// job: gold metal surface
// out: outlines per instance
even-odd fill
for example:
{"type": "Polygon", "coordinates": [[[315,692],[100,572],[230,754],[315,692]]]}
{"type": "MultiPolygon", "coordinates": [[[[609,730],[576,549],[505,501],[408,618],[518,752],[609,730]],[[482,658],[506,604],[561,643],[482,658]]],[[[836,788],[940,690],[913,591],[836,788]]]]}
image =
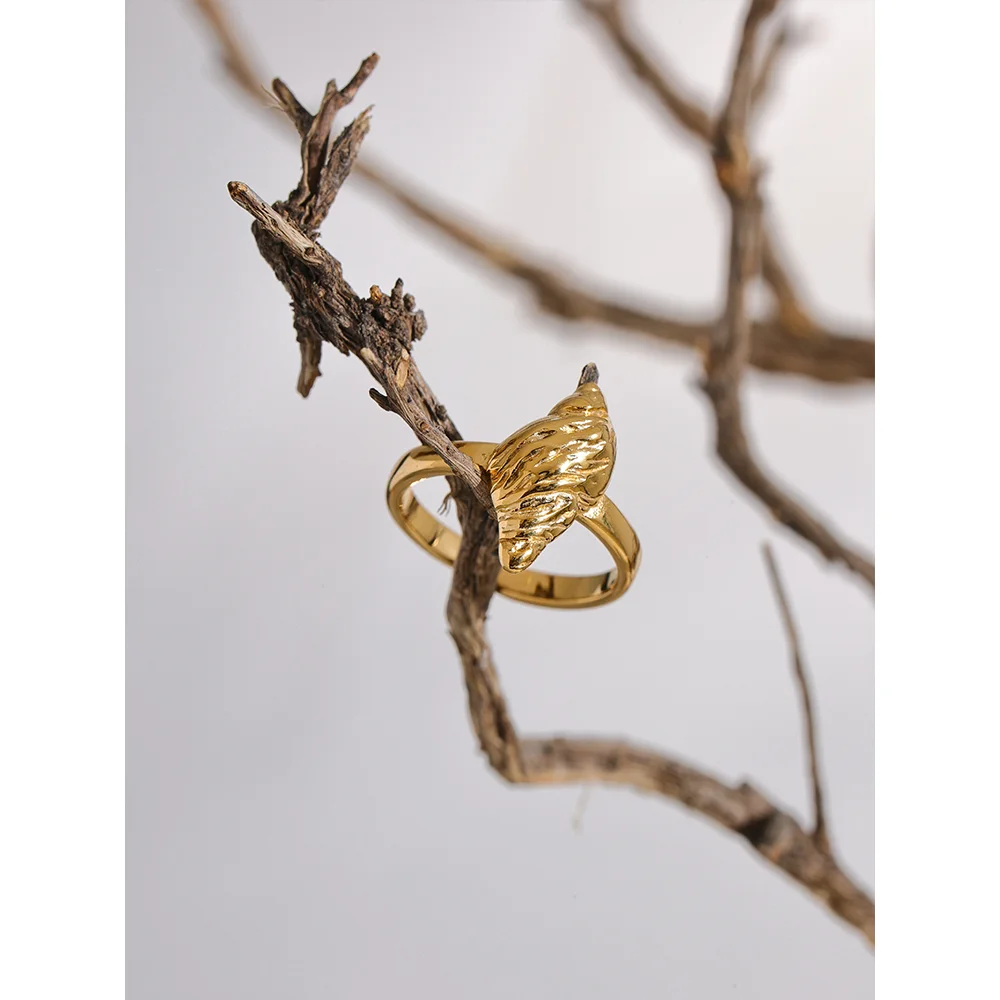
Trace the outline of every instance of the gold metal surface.
{"type": "Polygon", "coordinates": [[[568,528],[577,516],[592,508],[602,497],[611,475],[615,456],[615,438],[602,392],[594,382],[587,382],[553,408],[548,415],[525,426],[502,442],[488,461],[492,498],[497,512],[500,531],[500,560],[505,571],[518,572],[526,570],[548,544],[568,528]]]}
{"type": "MultiPolygon", "coordinates": [[[[612,501],[604,495],[615,461],[615,439],[603,395],[595,383],[585,383],[553,408],[549,415],[526,426],[498,445],[486,442],[458,442],[457,448],[490,473],[491,491],[499,522],[501,571],[497,591],[512,599],[547,607],[576,608],[600,605],[617,599],[629,588],[640,563],[640,546],[634,531],[612,501]],[[616,568],[604,573],[586,576],[553,575],[527,569],[545,547],[570,526],[576,520],[597,537],[612,555],[616,568]]],[[[444,460],[430,448],[420,447],[406,454],[397,465],[387,487],[387,503],[395,520],[420,546],[447,565],[455,563],[460,538],[417,502],[411,487],[426,478],[452,474],[444,460]]]]}

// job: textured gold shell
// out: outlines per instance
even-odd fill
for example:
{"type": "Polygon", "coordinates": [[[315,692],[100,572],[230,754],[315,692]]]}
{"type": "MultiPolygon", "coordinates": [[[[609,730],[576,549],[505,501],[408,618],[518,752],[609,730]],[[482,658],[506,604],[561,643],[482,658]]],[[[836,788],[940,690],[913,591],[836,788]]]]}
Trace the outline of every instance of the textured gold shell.
{"type": "Polygon", "coordinates": [[[509,573],[527,569],[549,543],[569,527],[580,512],[591,508],[606,490],[614,466],[616,443],[604,396],[595,382],[585,382],[543,417],[518,430],[498,446],[489,462],[492,498],[498,515],[500,562],[509,573]]]}

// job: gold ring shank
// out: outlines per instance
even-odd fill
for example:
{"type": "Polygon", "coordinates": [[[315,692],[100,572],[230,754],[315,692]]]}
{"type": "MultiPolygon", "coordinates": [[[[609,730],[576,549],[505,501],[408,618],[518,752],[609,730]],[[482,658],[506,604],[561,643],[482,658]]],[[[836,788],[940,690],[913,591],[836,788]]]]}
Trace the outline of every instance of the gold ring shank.
{"type": "MultiPolygon", "coordinates": [[[[576,520],[596,536],[612,555],[616,568],[604,573],[585,576],[554,575],[528,569],[517,573],[500,570],[497,591],[510,599],[546,607],[573,608],[591,607],[611,602],[621,596],[631,584],[640,563],[640,544],[629,523],[610,499],[603,495],[589,510],[577,514],[576,520]]],[[[432,448],[419,447],[406,454],[396,466],[387,487],[387,503],[393,518],[414,541],[440,561],[453,566],[458,554],[461,537],[439,521],[415,499],[412,487],[421,480],[453,474],[451,468],[432,448]]],[[[456,442],[456,447],[481,467],[486,467],[497,445],[486,442],[456,442]]]]}

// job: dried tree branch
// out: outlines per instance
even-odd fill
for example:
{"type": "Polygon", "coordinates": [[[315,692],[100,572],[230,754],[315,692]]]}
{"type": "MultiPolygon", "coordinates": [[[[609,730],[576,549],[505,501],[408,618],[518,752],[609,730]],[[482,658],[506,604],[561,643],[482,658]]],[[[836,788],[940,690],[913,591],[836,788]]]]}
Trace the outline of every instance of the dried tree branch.
{"type": "MultiPolygon", "coordinates": [[[[702,120],[689,114],[675,119],[690,133],[709,143],[717,178],[730,204],[731,234],[729,273],[725,314],[710,340],[703,387],[713,406],[717,423],[716,452],[743,485],[762,500],[775,518],[815,547],[828,561],[841,563],[874,586],[874,563],[846,542],[772,480],[753,455],[744,428],[739,396],[743,372],[751,355],[751,328],[744,301],[747,282],[760,271],[774,290],[780,316],[804,341],[814,324],[799,304],[786,268],[782,264],[772,238],[762,231],[762,212],[756,168],[751,166],[746,137],[755,82],[755,48],[759,28],[776,7],[778,0],[754,0],[749,5],[726,99],[713,127],[706,132],[702,120]]],[[[658,79],[654,91],[659,98],[671,85],[664,71],[646,54],[625,24],[620,0],[578,0],[584,10],[594,16],[632,68],[641,54],[644,80],[658,79]]],[[[676,102],[662,101],[669,110],[676,102]]]]}
{"type": "Polygon", "coordinates": [[[734,66],[729,94],[716,126],[713,157],[717,178],[730,204],[731,216],[730,254],[726,302],[722,320],[713,332],[706,366],[708,383],[715,377],[722,383],[739,383],[749,357],[750,341],[750,322],[744,301],[748,284],[759,270],[762,208],[758,190],[759,180],[757,166],[751,164],[746,135],[752,81],[754,40],[760,22],[773,8],[776,0],[751,0],[734,66]]]}
{"type": "MultiPolygon", "coordinates": [[[[436,227],[495,267],[527,283],[542,310],[570,319],[594,319],[661,336],[679,344],[689,337],[693,347],[712,343],[718,330],[732,328],[731,295],[722,327],[695,329],[693,325],[661,320],[653,314],[595,297],[556,273],[514,252],[499,241],[486,238],[450,214],[437,210],[379,171],[360,165],[359,170],[417,218],[436,227]]],[[[755,83],[753,51],[759,26],[777,5],[777,0],[759,0],[749,8],[727,99],[717,120],[705,134],[707,118],[690,113],[691,101],[675,92],[669,79],[642,50],[623,24],[620,0],[580,0],[582,6],[604,25],[636,73],[647,83],[655,79],[654,91],[688,131],[708,143],[722,188],[743,178],[749,167],[745,138],[755,83]]],[[[747,329],[739,338],[737,366],[724,366],[704,383],[716,414],[718,455],[741,483],[764,503],[774,518],[816,548],[827,561],[842,564],[874,587],[874,562],[773,481],[752,453],[744,430],[738,390],[744,367],[761,354],[753,326],[744,318],[747,329]]],[[[772,237],[754,220],[750,232],[750,214],[758,218],[762,212],[755,180],[753,197],[735,211],[748,217],[733,231],[742,242],[753,241],[754,273],[760,271],[773,290],[778,310],[777,329],[795,336],[784,338],[786,344],[820,346],[818,327],[802,307],[772,237]]],[[[710,347],[707,368],[713,368],[722,356],[710,347]]],[[[744,317],[743,278],[739,289],[738,311],[744,317]]],[[[871,365],[869,370],[874,377],[874,343],[867,341],[871,365]]],[[[821,344],[824,356],[832,341],[827,336],[821,344]]]]}
{"type": "MultiPolygon", "coordinates": [[[[626,21],[623,0],[578,0],[579,6],[595,20],[634,75],[647,85],[674,123],[680,125],[683,131],[710,150],[718,136],[717,123],[705,107],[680,92],[663,60],[649,51],[626,21]]],[[[820,332],[819,327],[801,304],[788,275],[788,269],[779,259],[769,228],[765,223],[763,237],[767,261],[763,276],[773,292],[778,313],[779,329],[796,337],[820,332]]],[[[751,103],[756,92],[758,102],[765,96],[778,55],[790,38],[786,30],[784,42],[773,44],[753,82],[749,84],[751,103]]],[[[747,63],[745,69],[748,76],[754,72],[753,63],[747,63]]],[[[874,375],[874,348],[872,344],[872,379],[874,375]]]]}
{"type": "Polygon", "coordinates": [[[484,626],[499,569],[496,524],[466,498],[458,498],[457,507],[462,530],[462,542],[449,595],[447,613],[450,630],[462,663],[472,724],[482,750],[495,773],[514,785],[615,785],[662,796],[679,803],[742,838],[764,858],[826,904],[831,911],[874,943],[874,904],[870,896],[847,875],[832,856],[792,816],[747,783],[731,786],[681,761],[625,741],[580,737],[518,735],[503,695],[484,626]]]}
{"type": "MultiPolygon", "coordinates": [[[[353,171],[411,216],[480,258],[483,262],[526,284],[541,310],[570,322],[592,322],[639,334],[686,349],[703,349],[715,324],[669,313],[663,306],[640,308],[621,300],[621,296],[597,296],[591,291],[600,283],[588,277],[569,278],[485,230],[461,219],[455,211],[435,204],[433,199],[373,162],[367,153],[353,171]]],[[[762,371],[800,376],[832,384],[870,382],[875,376],[874,342],[866,331],[835,330],[817,325],[799,306],[786,271],[765,247],[765,275],[775,294],[778,315],[753,324],[750,365],[762,371]]],[[[274,81],[275,99],[258,81],[253,59],[237,41],[229,20],[215,0],[194,0],[219,44],[223,62],[235,84],[259,105],[273,107],[280,102],[292,122],[305,110],[290,104],[283,83],[274,81]]],[[[668,88],[665,103],[673,102],[682,118],[686,114],[682,106],[695,106],[668,88]]],[[[693,121],[709,120],[700,108],[693,121]]],[[[703,139],[702,126],[698,124],[693,133],[703,139]]]]}
{"type": "Polygon", "coordinates": [[[754,112],[758,112],[771,95],[778,67],[783,57],[792,49],[808,41],[811,33],[806,27],[785,20],[771,37],[766,51],[760,63],[751,93],[751,107],[754,112]]]}
{"type": "Polygon", "coordinates": [[[837,916],[858,930],[874,945],[874,903],[829,854],[820,850],[794,817],[771,802],[750,784],[728,785],[710,775],[651,750],[624,742],[582,738],[528,737],[519,742],[520,760],[526,774],[525,783],[546,785],[596,783],[626,787],[636,791],[657,794],[678,802],[746,841],[760,855],[822,901],[837,916]]]}
{"type": "MultiPolygon", "coordinates": [[[[731,787],[681,762],[623,742],[555,737],[519,738],[511,722],[485,635],[485,620],[498,569],[496,530],[480,471],[464,467],[462,454],[449,445],[461,436],[421,376],[408,351],[424,329],[424,319],[398,281],[388,299],[374,286],[364,301],[344,283],[339,263],[289,220],[298,213],[301,224],[318,227],[351,163],[336,183],[321,183],[332,171],[311,176],[305,155],[303,176],[288,202],[269,207],[243,184],[231,184],[231,196],[258,220],[253,228],[261,252],[293,297],[295,324],[304,356],[300,391],[306,396],[318,373],[320,344],[325,340],[358,356],[386,392],[371,394],[382,408],[399,414],[423,441],[436,447],[456,474],[451,484],[463,526],[463,541],[448,603],[448,621],[463,664],[473,725],[491,766],[508,781],[527,784],[592,783],[616,784],[672,798],[745,839],[759,854],[827,904],[830,910],[874,942],[874,903],[796,821],[747,784],[731,787]]],[[[274,87],[286,112],[305,139],[315,121],[278,80],[274,87]]],[[[367,127],[367,112],[351,125],[334,146],[352,161],[367,127]]],[[[707,339],[708,330],[689,323],[679,342],[695,345],[707,339]]],[[[241,83],[250,79],[237,61],[226,61],[241,83]]],[[[543,276],[540,288],[553,287],[560,296],[559,282],[543,276]]],[[[345,105],[357,87],[347,86],[338,98],[345,105]]],[[[311,148],[327,151],[331,114],[325,139],[311,148]]],[[[652,319],[641,319],[637,326],[652,325],[652,319]]],[[[592,310],[613,307],[598,303],[592,310]]]]}
{"type": "MultiPolygon", "coordinates": [[[[764,226],[761,233],[761,276],[770,288],[774,299],[777,323],[786,341],[790,337],[801,338],[808,342],[829,338],[829,334],[821,329],[801,305],[788,269],[775,246],[775,235],[764,226]]],[[[866,337],[865,344],[871,349],[871,378],[874,379],[874,341],[866,337]]]]}
{"type": "Polygon", "coordinates": [[[791,655],[794,674],[802,705],[813,805],[814,821],[811,836],[819,849],[829,854],[831,849],[825,815],[823,790],[818,759],[817,731],[810,687],[801,648],[798,631],[771,546],[765,543],[762,550],[770,582],[779,608],[791,655]]]}
{"type": "Polygon", "coordinates": [[[626,26],[622,0],[578,0],[580,7],[597,20],[620,53],[626,65],[635,77],[648,87],[673,120],[677,122],[688,134],[702,141],[710,141],[713,129],[712,119],[701,102],[683,93],[680,86],[659,60],[650,53],[626,26]]]}
{"type": "MultiPolygon", "coordinates": [[[[532,292],[538,309],[567,321],[599,323],[640,334],[680,347],[702,349],[706,346],[715,323],[672,317],[661,307],[641,308],[616,298],[592,293],[601,283],[589,277],[569,277],[479,226],[469,223],[452,210],[435,203],[435,199],[393,176],[384,166],[376,166],[368,156],[354,170],[411,216],[475,255],[487,265],[520,281],[532,292]]],[[[777,291],[779,280],[784,290],[792,287],[768,245],[768,265],[779,306],[778,317],[753,323],[750,364],[761,371],[804,376],[821,382],[844,384],[870,381],[875,377],[874,342],[866,335],[821,328],[802,318],[793,295],[777,291]],[[800,336],[804,328],[811,329],[811,337],[800,336]]]]}
{"type": "MultiPolygon", "coordinates": [[[[493,509],[488,484],[482,471],[452,444],[461,438],[442,404],[433,396],[409,352],[427,328],[424,316],[398,279],[389,296],[373,285],[367,299],[360,298],[344,279],[341,266],[314,238],[352,164],[369,127],[369,111],[364,111],[333,140],[332,135],[333,113],[312,116],[295,111],[286,86],[283,101],[302,138],[302,169],[299,182],[286,201],[269,206],[244,183],[230,182],[230,197],[254,217],[253,231],[260,252],[292,297],[294,323],[303,360],[298,389],[306,397],[318,375],[323,342],[359,357],[385,392],[377,401],[403,418],[423,443],[435,449],[446,460],[462,486],[489,516],[493,509]]],[[[355,94],[357,77],[335,97],[336,84],[329,83],[320,110],[346,105],[355,94]]],[[[362,62],[361,79],[372,71],[377,56],[362,62]]]]}
{"type": "Polygon", "coordinates": [[[842,564],[874,587],[875,573],[873,561],[836,536],[833,531],[771,479],[753,454],[744,427],[741,402],[741,384],[750,349],[750,322],[746,310],[745,295],[748,282],[761,270],[761,201],[759,193],[759,168],[751,161],[746,136],[753,79],[754,44],[760,24],[773,11],[779,0],[751,0],[734,66],[729,91],[717,123],[713,148],[713,160],[718,181],[730,207],[730,254],[725,312],[711,339],[702,387],[713,407],[716,424],[716,453],[742,484],[764,503],[775,519],[815,547],[828,561],[842,564]]]}
{"type": "MultiPolygon", "coordinates": [[[[661,795],[683,804],[747,841],[760,855],[822,901],[833,913],[874,940],[873,900],[811,838],[792,817],[746,783],[733,787],[688,765],[640,747],[618,741],[555,737],[519,738],[508,711],[485,632],[486,615],[499,572],[497,528],[479,469],[469,470],[454,445],[460,433],[417,370],[410,351],[426,324],[399,280],[388,297],[374,287],[366,300],[356,295],[343,279],[341,266],[303,227],[318,226],[331,203],[325,199],[334,173],[348,171],[369,123],[365,112],[330,143],[330,119],[324,122],[326,137],[318,146],[329,151],[316,172],[305,155],[300,182],[287,201],[268,206],[243,183],[230,184],[231,197],[254,217],[253,231],[259,250],[291,296],[299,342],[327,342],[360,358],[385,392],[374,394],[380,406],[401,416],[422,441],[435,447],[456,474],[449,480],[463,530],[448,601],[446,617],[463,666],[472,724],[490,765],[504,779],[514,784],[612,784],[661,795]]],[[[316,120],[300,111],[285,87],[281,101],[296,124],[304,144],[317,141],[316,120]]],[[[596,369],[588,365],[580,378],[597,379],[596,369]]]]}
{"type": "Polygon", "coordinates": [[[263,77],[256,69],[245,44],[239,40],[230,18],[222,5],[216,0],[191,0],[207,23],[220,47],[220,56],[227,73],[233,81],[252,101],[266,107],[275,107],[274,96],[267,91],[262,82],[263,77]]]}

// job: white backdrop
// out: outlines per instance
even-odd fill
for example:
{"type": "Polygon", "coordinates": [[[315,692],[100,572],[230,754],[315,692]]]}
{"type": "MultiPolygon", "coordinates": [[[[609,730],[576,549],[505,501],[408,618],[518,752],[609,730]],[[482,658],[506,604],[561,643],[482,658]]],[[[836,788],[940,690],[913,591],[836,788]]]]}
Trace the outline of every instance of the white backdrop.
{"type": "MultiPolygon", "coordinates": [[[[131,3],[128,22],[129,634],[129,975],[132,1000],[300,997],[729,997],[816,998],[871,995],[872,959],[864,941],[740,843],[672,803],[596,788],[575,833],[576,789],[509,789],[487,769],[469,728],[459,667],[442,615],[449,577],[394,527],[382,503],[386,476],[413,436],[369,400],[362,365],[329,351],[310,400],[295,394],[298,355],[286,295],[256,251],[247,217],[227,197],[226,181],[242,179],[268,200],[285,196],[297,177],[297,149],[227,86],[201,24],[178,2],[131,3]]],[[[769,523],[710,454],[711,429],[693,358],[608,329],[571,327],[538,316],[522,294],[403,221],[356,179],[347,183],[321,236],[357,290],[403,278],[430,322],[416,359],[466,435],[496,441],[567,394],[585,361],[597,361],[620,443],[611,493],[643,540],[644,566],[627,598],[605,609],[561,615],[496,599],[489,627],[514,719],[522,730],[629,735],[737,781],[746,777],[805,817],[809,810],[800,718],[782,633],[759,553],[761,539],[775,539],[814,678],[834,843],[849,868],[870,887],[873,879],[873,606],[865,588],[824,564],[769,523]]],[[[383,60],[351,110],[376,104],[368,148],[384,162],[485,220],[609,285],[679,309],[709,311],[721,295],[726,215],[703,154],[671,130],[572,5],[558,2],[244,2],[232,7],[269,70],[314,106],[328,76],[345,82],[373,49],[383,60]]],[[[791,6],[817,29],[815,43],[792,55],[758,135],[777,223],[819,314],[847,322],[872,320],[873,9],[869,0],[828,0],[791,6]]],[[[768,464],[863,546],[873,546],[873,391],[831,388],[751,374],[747,396],[749,422],[768,464]]],[[[728,0],[639,3],[650,36],[697,93],[716,96],[725,83],[740,6],[728,0]]],[[[548,562],[577,570],[602,555],[574,530],[548,562]]]]}

